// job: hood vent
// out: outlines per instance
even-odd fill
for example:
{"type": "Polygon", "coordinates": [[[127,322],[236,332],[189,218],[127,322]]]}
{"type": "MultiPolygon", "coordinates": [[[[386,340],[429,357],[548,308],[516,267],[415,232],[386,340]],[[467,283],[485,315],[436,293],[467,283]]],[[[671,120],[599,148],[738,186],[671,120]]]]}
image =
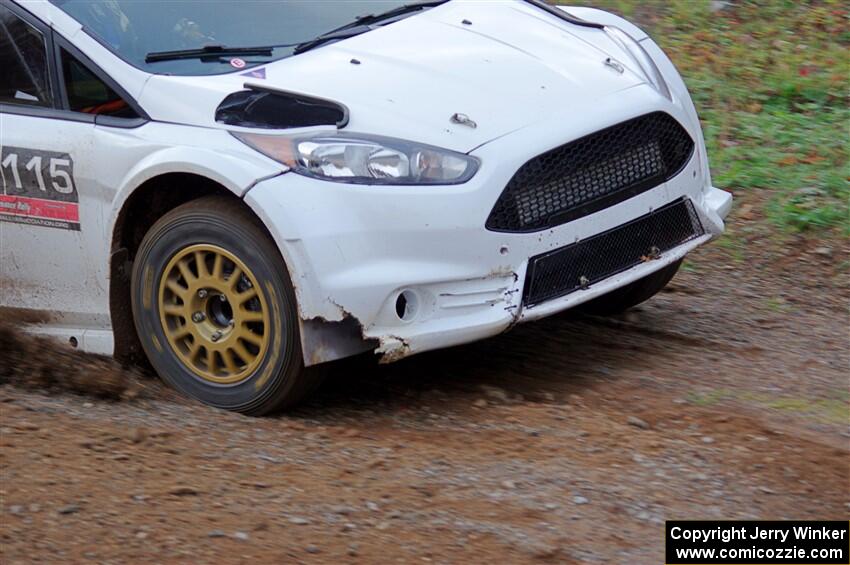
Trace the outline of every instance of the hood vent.
{"type": "Polygon", "coordinates": [[[295,93],[246,84],[247,89],[228,95],[217,108],[215,118],[218,123],[249,128],[276,129],[287,129],[318,126],[335,126],[342,129],[348,122],[348,109],[343,105],[336,102],[295,93]]]}

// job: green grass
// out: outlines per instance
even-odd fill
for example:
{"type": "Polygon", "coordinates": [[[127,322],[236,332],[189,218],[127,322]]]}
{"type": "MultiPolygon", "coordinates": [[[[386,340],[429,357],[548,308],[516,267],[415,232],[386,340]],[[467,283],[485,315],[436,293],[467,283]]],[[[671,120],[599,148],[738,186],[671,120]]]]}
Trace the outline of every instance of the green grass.
{"type": "Polygon", "coordinates": [[[704,407],[710,407],[723,403],[732,401],[741,403],[745,405],[757,405],[774,411],[795,414],[821,422],[843,424],[847,423],[847,412],[850,395],[845,390],[837,389],[830,392],[827,398],[818,399],[790,396],[781,396],[764,393],[745,391],[737,391],[723,388],[714,390],[702,391],[692,391],[686,397],[686,401],[695,406],[704,407]]]}
{"type": "Polygon", "coordinates": [[[734,1],[731,6],[712,13],[709,0],[575,0],[577,4],[593,5],[622,15],[642,26],[667,52],[685,78],[702,119],[715,185],[738,192],[765,189],[772,191],[766,211],[770,221],[790,231],[808,231],[820,234],[833,230],[850,236],[850,166],[847,159],[850,140],[850,10],[844,0],[827,0],[803,2],[788,0],[734,1]]]}

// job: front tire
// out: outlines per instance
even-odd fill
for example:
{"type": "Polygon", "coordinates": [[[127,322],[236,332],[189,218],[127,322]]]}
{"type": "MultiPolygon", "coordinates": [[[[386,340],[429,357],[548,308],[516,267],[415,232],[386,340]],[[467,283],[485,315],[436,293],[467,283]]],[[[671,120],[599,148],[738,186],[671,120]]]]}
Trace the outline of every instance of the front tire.
{"type": "Polygon", "coordinates": [[[304,368],[301,348],[295,296],[286,266],[278,250],[254,216],[239,203],[225,197],[211,196],[189,202],[167,213],[145,235],[134,262],[132,277],[132,308],[138,336],[152,365],[163,380],[181,392],[211,406],[252,415],[261,415],[294,405],[317,386],[321,377],[317,370],[304,368]]]}

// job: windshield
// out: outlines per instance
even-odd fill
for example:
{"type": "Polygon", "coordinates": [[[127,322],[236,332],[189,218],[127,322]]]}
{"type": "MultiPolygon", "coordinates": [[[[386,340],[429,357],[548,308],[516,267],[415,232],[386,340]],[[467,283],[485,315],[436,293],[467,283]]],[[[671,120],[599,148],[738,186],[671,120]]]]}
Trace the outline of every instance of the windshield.
{"type": "Polygon", "coordinates": [[[133,65],[146,71],[159,74],[196,75],[219,74],[249,68],[291,55],[296,45],[353,21],[359,16],[384,12],[409,3],[395,0],[176,0],[162,1],[140,0],[50,0],[83,25],[86,31],[133,65]],[[211,45],[223,46],[227,48],[273,46],[270,51],[218,55],[214,53],[194,58],[146,61],[146,56],[151,53],[200,49],[211,45]]]}

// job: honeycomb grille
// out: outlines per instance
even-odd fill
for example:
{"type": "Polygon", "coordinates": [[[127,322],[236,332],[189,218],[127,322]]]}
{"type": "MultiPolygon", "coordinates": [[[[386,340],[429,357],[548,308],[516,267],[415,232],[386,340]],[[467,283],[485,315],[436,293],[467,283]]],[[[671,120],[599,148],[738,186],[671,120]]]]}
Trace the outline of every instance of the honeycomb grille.
{"type": "Polygon", "coordinates": [[[690,200],[680,199],[648,214],[618,227],[562,248],[531,258],[527,272],[523,301],[526,306],[531,306],[578,291],[609,277],[629,269],[643,262],[657,258],[663,253],[680,245],[703,235],[705,231],[690,200]]]}
{"type": "Polygon", "coordinates": [[[618,203],[657,186],[678,174],[694,153],[694,142],[681,125],[667,113],[655,112],[607,128],[547,152],[525,163],[509,182],[490,214],[485,227],[491,231],[514,232],[532,232],[552,227],[582,217],[618,203]]]}

